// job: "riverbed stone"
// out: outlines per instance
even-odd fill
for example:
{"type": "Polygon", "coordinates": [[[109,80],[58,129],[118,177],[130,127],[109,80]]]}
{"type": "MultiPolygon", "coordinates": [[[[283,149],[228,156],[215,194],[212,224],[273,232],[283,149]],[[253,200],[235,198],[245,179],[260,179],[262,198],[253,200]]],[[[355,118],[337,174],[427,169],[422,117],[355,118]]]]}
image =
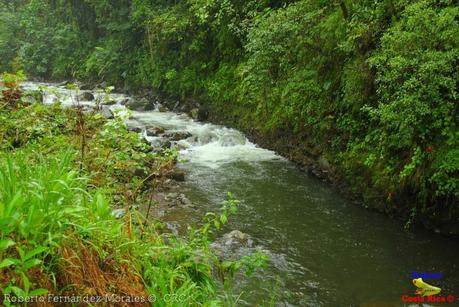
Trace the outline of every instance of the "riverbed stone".
{"type": "Polygon", "coordinates": [[[184,172],[180,170],[171,170],[167,175],[167,177],[176,181],[182,182],[185,181],[185,172],[184,172]]]}
{"type": "Polygon", "coordinates": [[[106,119],[113,119],[114,117],[114,115],[111,109],[107,106],[102,106],[101,113],[106,119]]]}
{"type": "Polygon", "coordinates": [[[140,111],[144,111],[149,102],[146,98],[141,98],[136,100],[132,99],[126,102],[125,105],[127,107],[130,109],[140,111]]]}
{"type": "Polygon", "coordinates": [[[323,171],[330,172],[332,169],[331,165],[327,159],[323,156],[320,156],[317,162],[319,166],[322,170],[323,171]]]}
{"type": "Polygon", "coordinates": [[[146,130],[147,135],[150,136],[157,136],[163,133],[164,133],[165,130],[163,128],[159,127],[148,127],[146,130]]]}
{"type": "Polygon", "coordinates": [[[223,241],[225,245],[238,245],[242,246],[251,247],[253,246],[253,241],[251,237],[249,235],[238,230],[234,230],[229,233],[225,234],[223,237],[223,241]]]}
{"type": "Polygon", "coordinates": [[[87,83],[88,84],[83,84],[79,85],[80,90],[92,90],[93,88],[91,84],[87,83]]]}
{"type": "Polygon", "coordinates": [[[191,201],[187,198],[185,194],[181,193],[177,198],[180,202],[182,205],[186,206],[190,206],[192,205],[191,201]]]}
{"type": "Polygon", "coordinates": [[[166,106],[162,105],[160,105],[158,109],[159,112],[168,112],[169,110],[166,106]]]}
{"type": "Polygon", "coordinates": [[[142,132],[142,128],[137,126],[135,127],[129,127],[128,130],[132,132],[140,133],[142,132]]]}
{"type": "Polygon", "coordinates": [[[177,131],[175,132],[168,132],[164,134],[164,136],[172,141],[179,141],[185,139],[186,139],[192,136],[192,134],[187,131],[177,131]]]}
{"type": "Polygon", "coordinates": [[[94,95],[90,92],[83,92],[78,95],[78,99],[82,101],[93,101],[95,99],[94,95]]]}
{"type": "Polygon", "coordinates": [[[127,98],[125,98],[120,101],[121,106],[122,105],[126,105],[130,103],[132,100],[133,102],[133,99],[129,97],[127,98]]]}

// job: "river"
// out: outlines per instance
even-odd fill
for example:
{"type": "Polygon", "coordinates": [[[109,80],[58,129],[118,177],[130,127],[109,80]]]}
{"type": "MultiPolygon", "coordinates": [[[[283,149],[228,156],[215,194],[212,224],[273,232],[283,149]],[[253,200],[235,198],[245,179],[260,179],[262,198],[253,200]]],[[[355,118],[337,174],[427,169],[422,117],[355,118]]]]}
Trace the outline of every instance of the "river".
{"type": "MultiPolygon", "coordinates": [[[[414,295],[415,288],[412,282],[412,272],[443,273],[443,279],[426,280],[442,289],[442,295],[459,295],[459,243],[457,239],[449,238],[420,229],[405,230],[403,223],[349,202],[330,186],[303,172],[294,164],[268,150],[263,149],[248,141],[242,133],[236,130],[207,123],[196,122],[185,115],[155,110],[142,112],[133,112],[127,124],[142,127],[161,127],[169,131],[188,131],[192,136],[179,142],[180,151],[178,167],[185,170],[187,179],[181,189],[193,203],[200,205],[192,217],[177,213],[169,216],[171,222],[183,223],[195,221],[196,216],[216,209],[224,199],[227,191],[231,191],[240,202],[238,212],[233,216],[225,231],[237,229],[250,235],[254,246],[240,246],[226,251],[235,255],[246,255],[258,250],[265,252],[271,259],[268,269],[257,272],[251,279],[239,279],[234,287],[234,293],[242,292],[237,305],[266,306],[272,299],[276,306],[411,306],[401,301],[402,295],[414,295]]],[[[58,95],[64,105],[72,104],[71,92],[48,84],[52,90],[45,90],[45,103],[52,103],[58,95]]],[[[122,94],[111,94],[116,103],[111,109],[124,109],[118,103],[128,97],[122,94]]],[[[35,90],[39,84],[28,82],[23,87],[35,90]]],[[[445,306],[445,304],[426,303],[421,306],[445,306]]],[[[146,137],[153,143],[158,141],[158,137],[146,137]]],[[[459,306],[457,301],[446,306],[459,306]]]]}

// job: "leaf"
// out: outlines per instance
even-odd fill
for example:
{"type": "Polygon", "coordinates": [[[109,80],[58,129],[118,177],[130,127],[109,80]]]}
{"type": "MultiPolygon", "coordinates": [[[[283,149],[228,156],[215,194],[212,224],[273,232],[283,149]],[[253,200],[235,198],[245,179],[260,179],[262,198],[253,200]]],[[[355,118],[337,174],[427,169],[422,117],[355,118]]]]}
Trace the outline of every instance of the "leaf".
{"type": "Polygon", "coordinates": [[[35,256],[36,255],[40,254],[48,250],[48,247],[41,246],[41,247],[36,248],[31,251],[27,252],[25,255],[24,261],[25,260],[27,260],[35,256]]]}
{"type": "Polygon", "coordinates": [[[25,289],[24,289],[27,293],[30,288],[30,282],[27,276],[23,273],[21,273],[21,279],[25,289]]]}
{"type": "Polygon", "coordinates": [[[34,290],[29,293],[29,296],[33,297],[36,296],[41,296],[47,294],[49,291],[47,289],[39,288],[34,290]]]}
{"type": "Polygon", "coordinates": [[[14,286],[11,288],[14,294],[19,297],[25,297],[27,296],[25,292],[21,288],[14,286]]]}
{"type": "Polygon", "coordinates": [[[0,251],[3,251],[16,244],[15,243],[15,242],[11,240],[1,240],[0,243],[0,251]]]}
{"type": "Polygon", "coordinates": [[[17,262],[15,259],[7,258],[3,260],[0,263],[0,269],[3,268],[13,265],[17,262]]]}
{"type": "Polygon", "coordinates": [[[39,265],[39,264],[43,262],[39,259],[33,259],[26,261],[24,265],[24,269],[27,270],[31,268],[32,267],[39,265]]]}

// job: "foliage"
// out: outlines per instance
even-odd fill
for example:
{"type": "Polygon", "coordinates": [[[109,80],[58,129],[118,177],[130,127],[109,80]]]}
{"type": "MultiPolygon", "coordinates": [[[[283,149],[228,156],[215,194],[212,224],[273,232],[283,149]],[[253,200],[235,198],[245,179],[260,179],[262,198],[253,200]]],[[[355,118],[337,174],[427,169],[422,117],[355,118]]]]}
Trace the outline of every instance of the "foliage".
{"type": "Polygon", "coordinates": [[[146,0],[124,1],[90,0],[68,1],[28,0],[9,3],[0,10],[0,46],[12,46],[1,50],[0,69],[18,69],[22,67],[30,74],[47,78],[78,77],[94,81],[103,80],[127,86],[151,86],[171,96],[199,98],[208,103],[208,108],[227,118],[239,118],[234,124],[251,131],[257,130],[268,134],[287,130],[310,145],[298,150],[328,157],[339,173],[370,203],[403,204],[407,207],[418,207],[418,217],[428,210],[446,208],[458,212],[458,93],[458,7],[456,1],[446,0],[270,1],[213,0],[155,1],[146,0]]]}
{"type": "MultiPolygon", "coordinates": [[[[217,280],[212,272],[222,264],[209,248],[210,234],[215,224],[191,231],[187,240],[164,232],[160,222],[148,220],[134,208],[152,197],[153,190],[144,187],[158,185],[153,177],[129,171],[140,169],[147,173],[160,173],[173,165],[176,155],[172,152],[154,154],[150,145],[143,142],[136,133],[129,132],[121,116],[107,122],[98,112],[83,113],[77,108],[62,108],[58,102],[49,107],[36,102],[0,109],[0,289],[4,306],[12,305],[5,297],[25,298],[46,295],[96,295],[103,298],[130,296],[147,301],[152,296],[155,306],[188,305],[224,305],[223,301],[217,297],[217,280]],[[126,215],[121,219],[115,218],[112,213],[114,203],[126,209],[126,215]],[[81,146],[82,138],[86,140],[85,148],[81,146]]],[[[260,254],[234,262],[238,267],[252,269],[260,264],[260,254]]],[[[19,76],[4,74],[5,83],[16,88],[19,76]]],[[[229,213],[225,204],[221,215],[216,216],[217,220],[226,222],[229,213]]]]}

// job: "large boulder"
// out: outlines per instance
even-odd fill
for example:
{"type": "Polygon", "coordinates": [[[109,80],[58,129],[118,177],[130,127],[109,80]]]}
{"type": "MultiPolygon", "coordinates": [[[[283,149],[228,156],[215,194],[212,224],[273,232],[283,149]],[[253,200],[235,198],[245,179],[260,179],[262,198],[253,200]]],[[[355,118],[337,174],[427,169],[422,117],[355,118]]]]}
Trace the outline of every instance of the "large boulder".
{"type": "Polygon", "coordinates": [[[208,116],[208,112],[202,108],[192,108],[190,112],[190,116],[194,119],[198,121],[203,121],[207,120],[208,116]]]}
{"type": "Polygon", "coordinates": [[[140,111],[144,111],[149,108],[148,107],[150,104],[149,100],[145,98],[140,98],[142,99],[135,99],[130,100],[125,103],[125,106],[132,110],[140,111]]]}

